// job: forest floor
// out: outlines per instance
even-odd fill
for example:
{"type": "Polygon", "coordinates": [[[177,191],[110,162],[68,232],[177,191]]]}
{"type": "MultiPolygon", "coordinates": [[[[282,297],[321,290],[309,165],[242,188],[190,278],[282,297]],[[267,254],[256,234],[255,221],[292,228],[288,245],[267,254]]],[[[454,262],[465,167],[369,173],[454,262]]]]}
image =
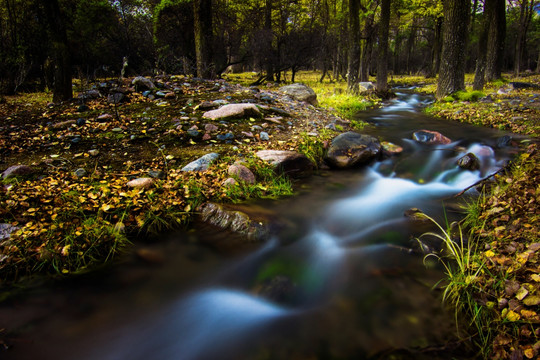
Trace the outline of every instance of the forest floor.
{"type": "MultiPolygon", "coordinates": [[[[345,84],[338,82],[317,83],[315,74],[301,74],[298,79],[316,89],[321,108],[294,101],[280,93],[275,85],[252,88],[232,83],[250,79],[230,77],[230,81],[207,81],[175,76],[154,79],[158,88],[150,93],[135,90],[129,82],[105,81],[93,85],[94,94],[89,84],[78,84],[84,97],[58,105],[49,104],[51,94],[26,94],[5,98],[0,105],[0,171],[21,164],[29,166],[27,175],[2,179],[0,189],[0,286],[33,274],[68,274],[86,271],[130,248],[129,235],[144,236],[188,223],[199,205],[206,201],[239,202],[252,198],[287,196],[293,193],[293,183],[268,171],[271,167],[253,155],[257,150],[272,149],[295,150],[316,161],[320,160],[328,141],[342,131],[361,129],[364,124],[346,119],[351,113],[378,102],[374,97],[352,98],[344,94],[345,84]],[[262,115],[215,122],[202,118],[205,111],[225,102],[253,102],[262,106],[262,115]],[[256,174],[257,182],[251,185],[239,183],[236,188],[222,185],[229,176],[228,167],[240,159],[256,174]],[[219,159],[205,172],[182,172],[181,167],[209,152],[220,153],[219,159]],[[153,178],[149,189],[130,188],[127,183],[136,178],[153,178]]],[[[472,274],[461,288],[465,294],[457,304],[472,311],[478,327],[477,334],[485,353],[491,348],[496,358],[535,358],[540,352],[538,317],[540,270],[538,259],[539,179],[537,140],[540,129],[540,89],[508,90],[505,83],[496,83],[479,96],[435,103],[425,111],[439,117],[502,129],[531,137],[533,141],[522,144],[523,152],[504,173],[499,174],[474,209],[472,228],[478,243],[471,257],[472,274]]],[[[394,77],[390,83],[399,86],[415,85],[418,92],[434,93],[435,80],[394,77]]],[[[540,86],[540,77],[527,77],[524,81],[540,86]]]]}

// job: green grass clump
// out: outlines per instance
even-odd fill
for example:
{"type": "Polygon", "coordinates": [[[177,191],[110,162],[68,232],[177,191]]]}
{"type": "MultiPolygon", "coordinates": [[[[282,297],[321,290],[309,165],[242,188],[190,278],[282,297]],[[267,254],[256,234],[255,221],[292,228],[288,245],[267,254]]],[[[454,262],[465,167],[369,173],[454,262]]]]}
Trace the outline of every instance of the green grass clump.
{"type": "Polygon", "coordinates": [[[323,133],[321,137],[313,137],[306,133],[301,133],[301,139],[298,145],[298,151],[307,157],[315,166],[317,168],[322,164],[326,151],[324,144],[324,140],[328,140],[331,136],[326,136],[323,133]]]}
{"type": "Polygon", "coordinates": [[[444,98],[443,101],[447,102],[460,101],[466,101],[473,102],[477,101],[481,98],[486,96],[484,92],[478,91],[458,91],[444,98]]]}

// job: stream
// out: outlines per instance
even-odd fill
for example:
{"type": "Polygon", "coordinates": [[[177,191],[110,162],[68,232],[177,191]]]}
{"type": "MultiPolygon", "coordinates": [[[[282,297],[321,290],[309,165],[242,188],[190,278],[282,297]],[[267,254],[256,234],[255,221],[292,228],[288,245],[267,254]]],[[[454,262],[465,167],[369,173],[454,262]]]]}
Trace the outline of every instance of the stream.
{"type": "MultiPolygon", "coordinates": [[[[423,353],[420,349],[442,347],[455,338],[456,328],[454,314],[443,307],[440,291],[433,288],[445,274],[435,259],[425,262],[416,237],[433,229],[432,224],[412,221],[403,215],[407,209],[418,208],[442,224],[462,218],[459,208],[464,199],[452,196],[502,167],[517,150],[511,147],[497,148],[497,140],[505,134],[498,131],[435,119],[420,112],[430,98],[398,89],[398,98],[387,102],[384,107],[360,113],[357,117],[374,125],[362,132],[402,146],[403,153],[360,169],[341,171],[324,171],[304,182],[297,196],[277,201],[260,201],[248,206],[276,214],[286,224],[278,236],[265,243],[228,247],[229,242],[243,242],[236,236],[198,223],[192,231],[167,235],[157,242],[137,245],[161,255],[160,261],[149,263],[132,256],[114,266],[59,282],[39,282],[7,301],[0,303],[0,328],[10,329],[10,349],[0,352],[0,359],[200,360],[221,359],[344,359],[389,358],[404,359],[461,358],[457,353],[423,353]],[[453,140],[449,145],[429,146],[410,140],[413,132],[420,129],[436,130],[453,140]],[[461,170],[455,162],[468,152],[476,153],[482,167],[475,171],[461,170]]],[[[430,243],[423,245],[438,250],[441,244],[430,243]]],[[[466,195],[473,197],[478,194],[473,188],[466,195]]]]}

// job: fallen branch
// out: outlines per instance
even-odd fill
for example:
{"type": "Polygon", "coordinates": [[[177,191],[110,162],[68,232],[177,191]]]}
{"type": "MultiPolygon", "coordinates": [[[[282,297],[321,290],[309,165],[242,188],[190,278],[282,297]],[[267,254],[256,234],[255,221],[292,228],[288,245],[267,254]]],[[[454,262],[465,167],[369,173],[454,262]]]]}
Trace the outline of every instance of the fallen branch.
{"type": "Polygon", "coordinates": [[[497,171],[486,177],[481,179],[473,184],[467,187],[456,195],[452,196],[452,198],[456,198],[462,195],[470,189],[477,186],[505,170],[507,170],[506,169],[510,163],[505,166],[501,168],[497,171]]]}

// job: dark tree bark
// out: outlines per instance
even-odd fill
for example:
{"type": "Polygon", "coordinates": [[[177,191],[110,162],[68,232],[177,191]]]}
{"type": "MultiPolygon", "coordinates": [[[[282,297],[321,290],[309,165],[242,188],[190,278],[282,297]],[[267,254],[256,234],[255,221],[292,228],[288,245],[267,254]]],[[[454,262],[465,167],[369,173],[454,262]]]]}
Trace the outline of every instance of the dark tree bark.
{"type": "Polygon", "coordinates": [[[267,55],[265,61],[266,80],[272,82],[274,81],[274,64],[273,57],[272,34],[272,0],[266,0],[264,12],[264,28],[266,36],[266,47],[267,55]]]}
{"type": "Polygon", "coordinates": [[[505,0],[486,0],[493,3],[490,12],[490,22],[487,45],[485,80],[487,82],[502,78],[503,57],[505,48],[506,26],[506,4],[505,0]]]}
{"type": "Polygon", "coordinates": [[[465,89],[465,64],[467,37],[468,23],[468,19],[470,15],[470,9],[471,5],[470,0],[444,0],[443,5],[444,22],[443,29],[443,45],[441,62],[436,96],[440,99],[454,92],[465,89]]]}
{"type": "Polygon", "coordinates": [[[482,25],[478,45],[478,55],[476,63],[475,75],[473,85],[473,90],[482,90],[485,84],[485,71],[487,58],[488,40],[488,35],[490,31],[491,22],[492,18],[493,6],[494,0],[485,0],[484,5],[482,25]]]}
{"type": "Polygon", "coordinates": [[[197,76],[201,78],[211,79],[215,77],[215,70],[212,61],[212,0],[194,0],[193,4],[194,24],[194,33],[197,69],[197,76]]]}
{"type": "Polygon", "coordinates": [[[428,77],[435,77],[439,73],[440,63],[442,48],[442,33],[443,17],[438,17],[435,22],[435,37],[433,46],[432,51],[432,64],[430,73],[428,77]]]}
{"type": "Polygon", "coordinates": [[[373,49],[374,37],[374,19],[377,2],[373,0],[372,5],[370,10],[370,14],[365,21],[362,37],[363,43],[361,50],[360,62],[359,79],[360,82],[365,82],[369,81],[369,73],[371,62],[371,58],[373,49]]]}
{"type": "Polygon", "coordinates": [[[360,28],[359,19],[359,11],[360,7],[359,0],[349,0],[349,50],[348,57],[347,80],[348,91],[353,93],[357,92],[358,77],[360,54],[359,32],[360,28]]]}
{"type": "Polygon", "coordinates": [[[520,10],[519,26],[517,38],[515,46],[514,71],[514,75],[518,76],[522,69],[522,61],[523,53],[525,48],[526,40],[526,35],[528,28],[532,16],[535,0],[522,0],[520,10]]]}
{"type": "Polygon", "coordinates": [[[49,27],[49,31],[52,44],[54,63],[54,74],[53,97],[53,102],[59,102],[71,99],[73,95],[72,88],[72,82],[71,61],[66,29],[63,17],[59,5],[58,0],[48,0],[42,2],[49,27]]]}
{"type": "Polygon", "coordinates": [[[379,44],[378,61],[376,81],[376,88],[379,93],[384,93],[388,91],[388,44],[391,0],[382,0],[381,9],[381,16],[379,26],[379,44]]]}

